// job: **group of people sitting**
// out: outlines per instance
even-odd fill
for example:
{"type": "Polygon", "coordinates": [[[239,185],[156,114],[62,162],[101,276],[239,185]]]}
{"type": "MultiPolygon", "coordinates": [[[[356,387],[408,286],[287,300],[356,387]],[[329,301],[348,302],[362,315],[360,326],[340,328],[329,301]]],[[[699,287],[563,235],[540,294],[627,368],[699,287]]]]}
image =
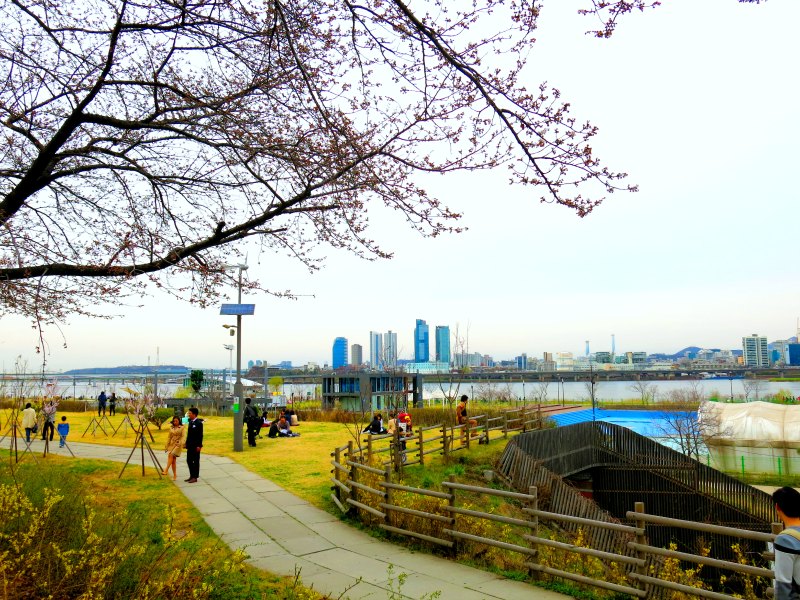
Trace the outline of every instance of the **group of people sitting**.
{"type": "Polygon", "coordinates": [[[269,425],[269,430],[267,435],[269,438],[284,437],[297,437],[301,434],[292,431],[291,428],[290,422],[285,414],[281,410],[281,414],[277,420],[273,420],[269,425]]]}
{"type": "Polygon", "coordinates": [[[376,435],[387,434],[393,435],[398,432],[404,437],[411,435],[412,431],[410,414],[403,412],[398,414],[394,411],[389,411],[387,426],[384,428],[382,414],[379,412],[374,413],[372,420],[362,432],[376,435]]]}
{"type": "Polygon", "coordinates": [[[252,447],[256,447],[256,438],[261,436],[261,432],[263,428],[268,428],[268,432],[267,436],[270,438],[281,437],[296,437],[301,434],[295,433],[291,430],[291,424],[297,424],[297,418],[294,410],[281,410],[278,417],[270,422],[266,409],[259,417],[257,411],[250,398],[245,399],[245,407],[243,417],[244,423],[247,429],[248,444],[252,447]]]}

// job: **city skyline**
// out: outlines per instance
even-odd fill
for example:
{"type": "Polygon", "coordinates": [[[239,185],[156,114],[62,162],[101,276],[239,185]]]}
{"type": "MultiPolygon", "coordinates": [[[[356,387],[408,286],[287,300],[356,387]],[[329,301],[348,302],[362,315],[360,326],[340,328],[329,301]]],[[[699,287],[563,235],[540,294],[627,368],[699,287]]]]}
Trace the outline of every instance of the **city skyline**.
{"type": "MultiPolygon", "coordinates": [[[[539,203],[540,192],[509,186],[503,171],[427,178],[420,183],[463,216],[464,233],[422,240],[389,211],[371,214],[369,237],[382,240],[394,259],[366,262],[340,249],[326,249],[327,266],[313,275],[289,257],[249,251],[247,276],[257,276],[279,292],[291,289],[297,300],[245,293],[242,301],[256,304],[255,315],[242,317],[243,357],[320,364],[330,361],[331,340],[340,335],[363,346],[366,360],[369,330],[400,332],[398,358],[413,358],[412,325],[422,314],[428,324],[444,323],[469,334],[470,350],[505,359],[566,350],[580,356],[588,338],[594,351],[610,350],[613,332],[618,352],[629,350],[671,354],[689,345],[739,350],[742,337],[755,332],[771,341],[794,336],[800,309],[800,283],[791,271],[797,225],[792,218],[800,199],[793,181],[800,125],[795,106],[800,84],[790,73],[792,56],[800,55],[800,42],[792,28],[800,18],[799,3],[747,4],[716,0],[700,3],[676,0],[654,10],[631,16],[608,41],[583,35],[592,25],[563,2],[547,6],[536,38],[541,59],[530,66],[531,89],[544,79],[561,90],[579,120],[591,119],[600,129],[595,146],[611,167],[625,170],[640,187],[639,194],[614,194],[582,220],[566,209],[539,203]]],[[[97,306],[108,320],[73,317],[63,327],[46,327],[44,347],[48,370],[155,362],[158,347],[162,363],[208,366],[228,364],[227,337],[218,304],[205,308],[181,303],[155,290],[152,297],[132,298],[120,308],[97,306]]],[[[5,315],[0,323],[0,362],[7,373],[20,355],[33,373],[41,368],[40,339],[27,320],[5,315]]]]}

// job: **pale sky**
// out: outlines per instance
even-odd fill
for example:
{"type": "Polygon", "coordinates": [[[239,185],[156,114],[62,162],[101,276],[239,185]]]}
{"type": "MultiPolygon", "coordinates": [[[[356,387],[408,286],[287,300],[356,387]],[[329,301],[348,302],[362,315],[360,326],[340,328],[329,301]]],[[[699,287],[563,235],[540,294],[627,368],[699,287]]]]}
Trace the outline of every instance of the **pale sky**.
{"type": "MultiPolygon", "coordinates": [[[[583,354],[586,339],[593,350],[609,350],[615,333],[617,351],[674,352],[687,345],[740,349],[742,336],[757,333],[774,340],[794,335],[800,310],[800,279],[797,275],[799,188],[794,178],[800,145],[800,81],[798,77],[800,2],[775,0],[758,5],[726,0],[668,0],[658,9],[624,20],[611,40],[598,40],[582,33],[594,24],[574,14],[582,2],[547,2],[540,22],[538,50],[528,67],[530,88],[545,80],[561,90],[578,121],[589,119],[601,129],[592,146],[610,170],[628,172],[640,193],[615,193],[583,220],[566,208],[539,204],[540,190],[511,188],[503,171],[431,178],[427,187],[463,216],[466,233],[426,240],[411,232],[395,215],[373,214],[371,235],[396,254],[393,260],[370,263],[330,249],[324,271],[310,276],[302,266],[282,257],[250,254],[250,272],[275,288],[315,295],[291,301],[256,294],[242,299],[256,304],[255,316],[243,318],[243,358],[256,360],[330,363],[333,339],[340,335],[368,350],[369,330],[397,332],[401,358],[413,358],[412,334],[416,318],[469,332],[469,350],[492,355],[497,360],[564,350],[583,354]]],[[[155,296],[143,299],[143,308],[121,307],[112,321],[74,319],[60,329],[47,329],[48,370],[155,363],[157,347],[161,363],[203,368],[228,366],[227,335],[218,309],[201,309],[155,296]]],[[[19,355],[33,372],[41,367],[36,332],[22,319],[4,317],[0,326],[0,367],[9,372],[19,355]]]]}

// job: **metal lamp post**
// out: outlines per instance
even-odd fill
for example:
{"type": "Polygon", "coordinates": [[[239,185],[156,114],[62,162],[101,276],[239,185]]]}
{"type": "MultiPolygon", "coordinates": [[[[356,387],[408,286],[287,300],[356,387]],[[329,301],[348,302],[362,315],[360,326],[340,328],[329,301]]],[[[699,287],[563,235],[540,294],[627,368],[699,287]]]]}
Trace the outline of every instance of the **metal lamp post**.
{"type": "MultiPolygon", "coordinates": [[[[234,452],[243,452],[243,413],[241,406],[243,391],[243,387],[241,379],[241,350],[242,314],[236,314],[236,325],[222,325],[227,329],[235,329],[237,338],[236,345],[236,381],[234,387],[234,452]]],[[[238,304],[241,305],[242,295],[242,273],[249,268],[246,264],[238,264],[227,268],[238,268],[238,304]]]]}
{"type": "MultiPolygon", "coordinates": [[[[235,347],[233,344],[224,344],[223,348],[229,351],[229,367],[227,371],[227,375],[232,375],[233,370],[232,365],[233,361],[232,356],[233,351],[235,347]]],[[[224,397],[227,397],[228,392],[226,371],[223,368],[223,391],[224,397]]]]}

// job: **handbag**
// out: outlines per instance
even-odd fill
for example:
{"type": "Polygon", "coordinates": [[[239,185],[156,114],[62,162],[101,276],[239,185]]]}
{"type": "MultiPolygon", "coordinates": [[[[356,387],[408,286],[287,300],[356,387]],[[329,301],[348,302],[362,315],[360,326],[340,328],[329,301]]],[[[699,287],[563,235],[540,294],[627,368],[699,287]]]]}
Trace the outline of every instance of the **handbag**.
{"type": "Polygon", "coordinates": [[[31,429],[32,433],[38,433],[38,421],[36,424],[35,422],[33,426],[31,429]]]}

